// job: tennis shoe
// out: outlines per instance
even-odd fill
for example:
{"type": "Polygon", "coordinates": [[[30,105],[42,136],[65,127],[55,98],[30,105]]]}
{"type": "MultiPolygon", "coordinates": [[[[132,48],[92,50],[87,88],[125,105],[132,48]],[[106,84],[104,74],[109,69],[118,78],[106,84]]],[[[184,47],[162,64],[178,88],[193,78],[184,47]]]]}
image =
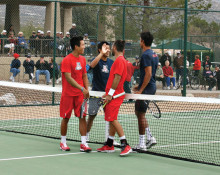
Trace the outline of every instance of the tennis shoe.
{"type": "Polygon", "coordinates": [[[70,148],[66,145],[65,147],[63,143],[60,143],[60,149],[63,151],[70,151],[70,148]]]}
{"type": "Polygon", "coordinates": [[[174,85],[173,90],[176,90],[176,87],[174,85]]]}
{"type": "Polygon", "coordinates": [[[127,155],[132,152],[132,148],[128,145],[125,145],[124,147],[123,145],[121,151],[120,156],[124,156],[127,155]]]}
{"type": "Polygon", "coordinates": [[[103,147],[97,149],[97,152],[107,152],[108,153],[115,152],[114,147],[114,146],[109,147],[108,145],[104,145],[103,147]]]}
{"type": "Polygon", "coordinates": [[[149,149],[153,146],[157,144],[156,139],[153,137],[152,136],[150,140],[147,140],[146,146],[148,150],[149,149]]]}
{"type": "Polygon", "coordinates": [[[168,85],[167,90],[170,90],[170,86],[169,87],[168,85]]]}
{"type": "Polygon", "coordinates": [[[146,145],[142,145],[138,144],[133,148],[132,147],[132,151],[140,152],[141,151],[147,151],[147,149],[146,145]]]}
{"type": "Polygon", "coordinates": [[[91,152],[93,150],[86,144],[80,144],[80,151],[83,152],[91,152]]]}

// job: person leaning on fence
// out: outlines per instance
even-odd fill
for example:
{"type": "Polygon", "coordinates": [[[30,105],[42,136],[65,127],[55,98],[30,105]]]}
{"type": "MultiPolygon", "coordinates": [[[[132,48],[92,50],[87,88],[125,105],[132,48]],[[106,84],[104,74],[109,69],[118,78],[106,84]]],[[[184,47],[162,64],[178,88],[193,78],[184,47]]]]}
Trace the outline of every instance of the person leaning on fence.
{"type": "Polygon", "coordinates": [[[5,48],[9,48],[8,56],[10,56],[14,54],[15,46],[17,44],[17,40],[12,32],[9,36],[8,41],[8,45],[7,43],[8,47],[5,46],[5,48]]]}
{"type": "Polygon", "coordinates": [[[176,57],[175,57],[173,62],[174,68],[176,71],[176,80],[178,84],[179,81],[179,76],[182,76],[183,74],[183,69],[184,59],[180,52],[178,52],[176,57]]]}
{"type": "Polygon", "coordinates": [[[76,24],[74,23],[73,22],[72,27],[69,31],[70,35],[70,38],[75,37],[73,36],[78,36],[78,32],[76,28],[76,24]]]}
{"type": "Polygon", "coordinates": [[[70,33],[68,32],[66,32],[66,36],[63,38],[64,42],[64,47],[65,45],[64,49],[65,51],[65,55],[67,55],[71,53],[70,40],[70,33]]]}
{"type": "Polygon", "coordinates": [[[205,69],[203,72],[203,76],[208,84],[209,86],[208,90],[211,91],[212,91],[213,87],[216,85],[216,81],[214,77],[213,73],[210,69],[208,64],[207,66],[206,64],[205,69]]]}
{"type": "Polygon", "coordinates": [[[17,37],[19,50],[18,52],[20,53],[22,51],[19,49],[23,48],[26,55],[28,47],[28,46],[26,41],[23,35],[23,32],[19,32],[18,35],[18,39],[17,37]]]}
{"type": "Polygon", "coordinates": [[[52,31],[48,30],[46,35],[45,38],[46,39],[45,42],[45,53],[47,54],[51,54],[51,52],[53,45],[53,37],[51,37],[51,32],[52,31]]]}
{"type": "Polygon", "coordinates": [[[10,67],[11,65],[10,72],[14,74],[10,77],[10,79],[13,83],[15,81],[15,77],[18,76],[16,75],[20,73],[20,70],[19,69],[21,65],[21,63],[19,59],[20,55],[16,53],[14,55],[14,59],[12,61],[10,67]]]}
{"type": "Polygon", "coordinates": [[[42,74],[46,76],[46,84],[49,85],[50,77],[50,72],[48,71],[49,67],[49,66],[48,62],[44,60],[44,56],[42,54],[40,57],[40,60],[37,61],[35,65],[36,69],[36,73],[35,74],[36,80],[35,84],[39,84],[39,75],[42,74]]]}
{"type": "Polygon", "coordinates": [[[49,67],[50,77],[51,81],[50,79],[51,82],[53,78],[53,69],[55,72],[55,76],[56,82],[58,85],[59,81],[58,79],[59,71],[58,64],[55,62],[54,64],[54,59],[53,58],[49,58],[49,67]]]}
{"type": "Polygon", "coordinates": [[[217,81],[217,88],[216,86],[217,90],[220,90],[220,65],[216,65],[215,67],[215,71],[213,72],[214,76],[217,81]]]}
{"type": "Polygon", "coordinates": [[[1,46],[0,51],[1,49],[1,53],[3,53],[4,47],[7,43],[7,37],[8,39],[7,35],[7,31],[5,30],[3,30],[0,36],[0,40],[1,46]]]}
{"type": "Polygon", "coordinates": [[[26,59],[25,61],[24,59],[23,66],[25,68],[25,72],[24,73],[29,75],[29,80],[30,84],[32,84],[32,80],[35,78],[33,72],[34,74],[34,62],[35,61],[31,60],[31,56],[29,54],[26,59]]]}
{"type": "Polygon", "coordinates": [[[193,69],[195,71],[194,76],[198,76],[201,68],[201,62],[199,58],[199,55],[195,55],[195,59],[193,69]]]}
{"type": "Polygon", "coordinates": [[[158,81],[162,81],[162,87],[163,85],[162,89],[165,89],[166,88],[165,85],[166,87],[165,82],[165,78],[163,73],[163,69],[161,68],[161,64],[159,61],[157,68],[155,76],[157,82],[158,81]]]}
{"type": "Polygon", "coordinates": [[[173,75],[173,70],[171,66],[169,66],[169,62],[168,59],[165,63],[165,66],[161,69],[163,69],[163,71],[165,78],[167,86],[167,89],[170,90],[171,89],[170,86],[171,81],[173,85],[173,89],[176,89],[175,84],[175,77],[173,75]]]}
{"type": "Polygon", "coordinates": [[[30,35],[29,40],[30,48],[31,52],[34,52],[35,50],[35,55],[37,55],[37,51],[36,46],[37,45],[36,42],[36,38],[37,36],[35,31],[33,31],[31,37],[30,35]]]}

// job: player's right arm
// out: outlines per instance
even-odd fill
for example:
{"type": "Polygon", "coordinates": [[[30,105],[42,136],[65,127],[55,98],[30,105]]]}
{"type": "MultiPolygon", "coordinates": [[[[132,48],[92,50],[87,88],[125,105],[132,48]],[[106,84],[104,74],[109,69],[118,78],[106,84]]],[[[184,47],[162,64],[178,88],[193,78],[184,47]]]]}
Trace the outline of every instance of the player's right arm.
{"type": "Polygon", "coordinates": [[[65,77],[68,83],[72,86],[80,90],[82,90],[83,93],[85,98],[88,98],[89,96],[89,91],[85,88],[80,85],[71,77],[71,73],[67,72],[64,72],[65,77]]]}

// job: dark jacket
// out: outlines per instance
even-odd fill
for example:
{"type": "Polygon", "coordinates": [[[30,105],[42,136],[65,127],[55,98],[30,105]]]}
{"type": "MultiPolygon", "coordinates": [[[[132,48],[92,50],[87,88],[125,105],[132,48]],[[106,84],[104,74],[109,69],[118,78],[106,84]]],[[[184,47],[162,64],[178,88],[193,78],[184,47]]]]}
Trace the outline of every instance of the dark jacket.
{"type": "Polygon", "coordinates": [[[213,72],[210,70],[204,70],[203,72],[203,76],[206,78],[210,78],[208,77],[213,76],[213,72]]]}
{"type": "Polygon", "coordinates": [[[71,28],[69,31],[70,35],[70,38],[77,36],[78,36],[78,31],[75,29],[71,28]]]}
{"type": "Polygon", "coordinates": [[[25,68],[25,72],[27,73],[31,72],[32,74],[34,71],[34,61],[33,60],[29,60],[31,61],[29,62],[25,60],[23,63],[23,67],[25,68]]]}
{"type": "Polygon", "coordinates": [[[20,60],[16,59],[15,59],[13,60],[12,60],[11,64],[11,68],[13,68],[20,69],[18,68],[22,65],[21,64],[20,60]]]}
{"type": "Polygon", "coordinates": [[[211,67],[211,63],[208,59],[208,62],[206,59],[203,63],[203,67],[205,70],[205,66],[208,65],[209,65],[209,69],[211,67]]]}
{"type": "Polygon", "coordinates": [[[39,70],[49,70],[49,65],[47,61],[44,61],[44,63],[40,63],[40,60],[38,60],[35,65],[36,69],[39,70]]]}
{"type": "Polygon", "coordinates": [[[160,62],[163,68],[165,65],[165,61],[168,60],[169,60],[170,65],[169,63],[170,67],[172,62],[171,61],[171,57],[168,55],[165,54],[161,57],[160,62]]]}

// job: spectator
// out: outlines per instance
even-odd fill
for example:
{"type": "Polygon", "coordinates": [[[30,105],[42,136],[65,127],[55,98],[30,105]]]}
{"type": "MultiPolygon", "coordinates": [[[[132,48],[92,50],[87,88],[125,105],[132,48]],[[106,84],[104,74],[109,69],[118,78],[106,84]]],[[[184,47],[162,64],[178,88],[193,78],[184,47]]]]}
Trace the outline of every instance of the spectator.
{"type": "MultiPolygon", "coordinates": [[[[135,66],[133,66],[133,64],[129,61],[126,59],[127,67],[127,76],[124,83],[124,91],[127,93],[131,93],[131,88],[130,84],[131,78],[133,75],[135,70],[139,69],[140,68],[139,65],[135,66]]],[[[130,101],[132,101],[131,99],[130,101]]]]}
{"type": "Polygon", "coordinates": [[[64,46],[64,42],[60,36],[60,32],[57,32],[56,35],[56,47],[59,55],[60,53],[61,55],[62,50],[63,52],[64,46]]]}
{"type": "Polygon", "coordinates": [[[63,33],[64,32],[60,32],[60,38],[63,39],[64,38],[63,33]]]}
{"type": "Polygon", "coordinates": [[[205,69],[206,65],[209,65],[209,69],[211,66],[210,57],[208,56],[206,56],[206,60],[204,60],[203,65],[203,69],[205,69]]]}
{"type": "Polygon", "coordinates": [[[12,24],[10,24],[8,29],[7,32],[8,30],[7,34],[8,38],[11,34],[15,35],[15,31],[12,24]]]}
{"type": "Polygon", "coordinates": [[[164,55],[160,58],[160,62],[163,68],[165,65],[165,61],[168,60],[170,64],[170,67],[172,62],[171,61],[171,52],[170,51],[166,51],[164,55]]]}
{"type": "Polygon", "coordinates": [[[213,75],[213,73],[210,69],[208,63],[205,67],[205,70],[203,72],[203,76],[208,84],[209,86],[208,90],[211,91],[212,91],[212,88],[216,85],[216,81],[213,75]]]}
{"type": "MultiPolygon", "coordinates": [[[[134,71],[133,78],[134,76],[134,80],[133,84],[137,84],[135,83],[139,84],[140,76],[140,69],[135,69],[134,71]]],[[[132,65],[136,67],[139,67],[140,63],[140,60],[138,56],[136,56],[135,61],[135,63],[134,61],[132,65]]]]}
{"type": "Polygon", "coordinates": [[[19,59],[18,58],[20,57],[19,54],[15,53],[14,55],[14,59],[12,61],[10,66],[11,66],[10,72],[14,74],[10,77],[10,81],[11,79],[13,83],[15,81],[15,77],[18,76],[16,75],[20,73],[20,70],[19,70],[21,63],[19,59]]]}
{"type": "Polygon", "coordinates": [[[90,85],[92,85],[93,75],[93,69],[90,69],[91,61],[91,59],[88,59],[88,64],[86,66],[87,75],[90,85]]]}
{"type": "Polygon", "coordinates": [[[78,32],[76,28],[76,24],[74,23],[73,22],[72,27],[69,31],[70,35],[70,38],[75,37],[73,36],[78,36],[78,32]]]}
{"type": "Polygon", "coordinates": [[[42,42],[41,44],[42,41],[41,30],[39,30],[37,31],[36,42],[36,56],[35,54],[36,58],[38,54],[41,54],[41,50],[42,42]]]}
{"type": "Polygon", "coordinates": [[[172,81],[173,85],[173,89],[176,89],[175,84],[175,77],[173,75],[173,70],[171,66],[169,66],[169,62],[167,59],[165,62],[165,66],[161,69],[163,69],[163,71],[165,78],[167,86],[167,89],[170,90],[170,81],[172,81]]]}
{"type": "Polygon", "coordinates": [[[39,75],[41,74],[46,75],[46,84],[49,85],[50,77],[50,72],[48,71],[49,67],[49,66],[48,62],[44,60],[44,56],[42,54],[40,57],[40,60],[37,61],[35,66],[36,68],[36,72],[35,74],[36,80],[35,84],[39,84],[39,75]]]}
{"type": "Polygon", "coordinates": [[[50,54],[51,52],[51,48],[53,47],[52,42],[53,44],[53,37],[51,37],[51,30],[50,32],[48,29],[47,34],[45,37],[46,41],[45,39],[45,52],[46,54],[50,54]]]}
{"type": "Polygon", "coordinates": [[[184,59],[180,52],[178,52],[177,55],[178,56],[174,58],[174,63],[173,61],[174,68],[176,71],[176,80],[178,84],[179,81],[179,76],[182,76],[183,74],[184,59]]]}
{"type": "Polygon", "coordinates": [[[29,38],[30,48],[33,53],[35,50],[35,55],[37,55],[37,51],[36,46],[37,45],[36,42],[36,38],[37,36],[35,31],[33,31],[31,36],[29,38]]]}
{"type": "Polygon", "coordinates": [[[31,60],[31,56],[29,54],[26,59],[25,61],[24,59],[23,66],[25,68],[25,72],[24,73],[29,75],[29,81],[31,85],[34,78],[35,78],[33,72],[34,74],[34,62],[35,61],[31,60]]]}
{"type": "Polygon", "coordinates": [[[55,76],[56,81],[57,85],[59,82],[58,78],[59,72],[58,64],[55,62],[54,62],[53,58],[49,58],[49,67],[50,77],[51,81],[50,79],[51,82],[53,78],[53,68],[55,72],[55,76]]]}
{"type": "Polygon", "coordinates": [[[66,55],[67,55],[71,53],[70,40],[70,33],[68,32],[66,32],[66,36],[64,38],[64,42],[65,48],[64,46],[65,54],[66,55]]]}
{"type": "Polygon", "coordinates": [[[18,39],[17,37],[18,41],[19,52],[20,54],[20,49],[23,48],[25,52],[26,55],[28,46],[26,41],[23,35],[23,32],[19,32],[18,35],[18,39]]]}
{"type": "Polygon", "coordinates": [[[88,38],[88,34],[84,34],[84,38],[83,38],[85,45],[85,53],[86,57],[88,55],[90,55],[91,51],[90,52],[91,47],[90,49],[91,44],[90,43],[90,39],[88,38]]]}
{"type": "Polygon", "coordinates": [[[161,64],[159,61],[157,68],[155,76],[157,82],[158,81],[162,81],[162,85],[163,87],[161,88],[165,89],[165,78],[163,73],[163,69],[161,68],[161,64]]]}
{"type": "Polygon", "coordinates": [[[8,56],[10,56],[14,54],[15,47],[17,40],[14,36],[13,32],[12,34],[9,35],[8,42],[10,44],[5,45],[5,48],[9,48],[9,51],[8,56]]]}
{"type": "Polygon", "coordinates": [[[198,76],[201,68],[201,62],[199,58],[199,55],[195,55],[195,60],[193,68],[194,72],[195,70],[194,76],[198,76]]]}
{"type": "Polygon", "coordinates": [[[1,41],[0,39],[1,46],[1,50],[2,54],[4,50],[4,47],[7,43],[7,37],[8,39],[7,35],[7,31],[5,30],[3,30],[0,36],[1,41]]]}
{"type": "Polygon", "coordinates": [[[216,77],[217,83],[217,88],[216,86],[217,90],[220,90],[220,65],[216,65],[215,68],[214,74],[213,72],[215,79],[216,77]]]}

